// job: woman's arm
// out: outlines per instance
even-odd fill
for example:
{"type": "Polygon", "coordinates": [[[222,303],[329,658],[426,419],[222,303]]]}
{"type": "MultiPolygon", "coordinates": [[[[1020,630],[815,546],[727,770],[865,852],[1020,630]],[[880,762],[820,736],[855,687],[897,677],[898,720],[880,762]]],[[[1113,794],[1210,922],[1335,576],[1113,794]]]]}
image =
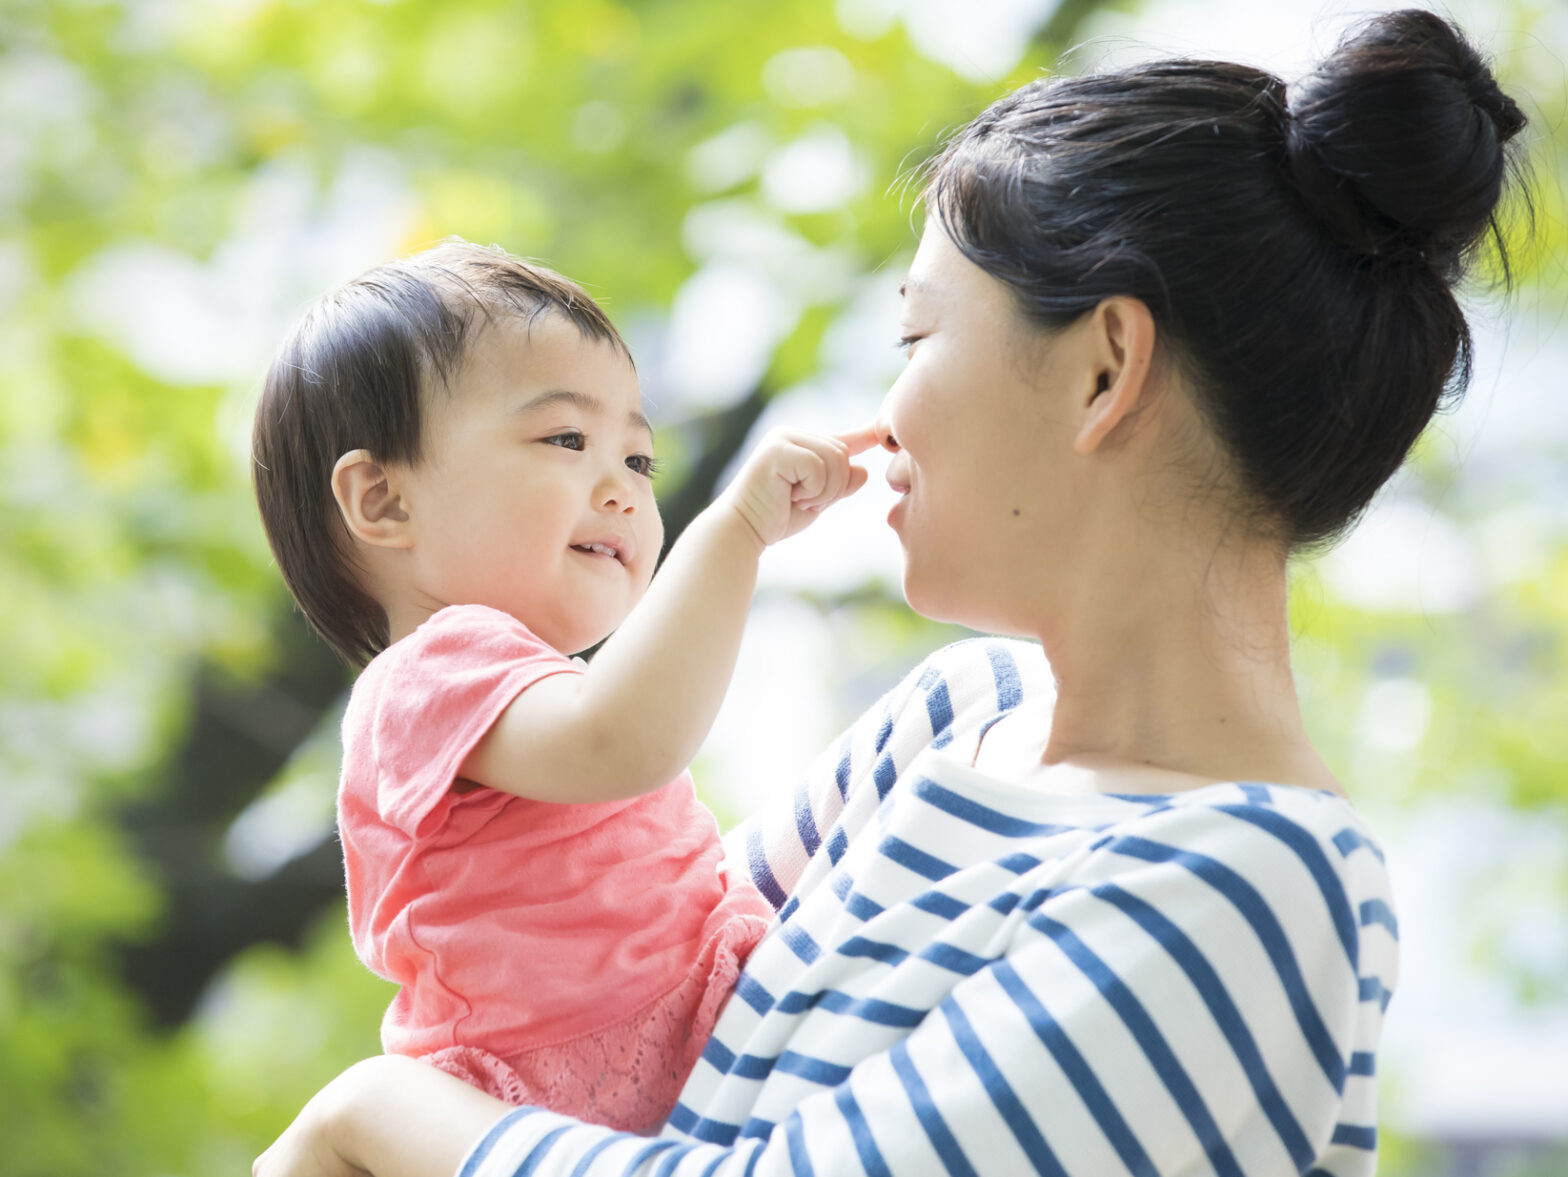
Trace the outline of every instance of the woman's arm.
{"type": "Polygon", "coordinates": [[[253,1164],[253,1177],[445,1177],[456,1172],[465,1155],[511,1107],[430,1066],[405,1057],[385,1055],[361,1061],[338,1076],[313,1097],[289,1127],[253,1164]]]}
{"type": "MultiPolygon", "coordinates": [[[[380,1177],[450,1177],[466,1132],[462,1177],[733,1177],[782,1173],[830,1175],[1037,1172],[1067,1175],[1297,1172],[1371,1173],[1375,1153],[1375,1046],[1393,947],[1376,861],[1350,841],[1315,839],[1260,806],[1233,814],[1163,811],[1112,830],[1066,873],[1039,887],[1003,892],[1017,927],[1002,955],[989,961],[937,953],[927,963],[963,976],[906,1034],[896,1029],[898,987],[879,986],[876,1003],[833,998],[843,1029],[829,1038],[790,1042],[790,1072],[807,1091],[774,1125],[753,1121],[738,1134],[711,1120],[693,1130],[725,1145],[688,1138],[648,1140],[530,1108],[496,1117],[496,1104],[467,1121],[411,1088],[395,1114],[363,1106],[336,1114],[337,1134],[302,1132],[299,1155],[324,1150],[373,1167],[376,1150],[352,1143],[358,1134],[386,1133],[375,1146],[399,1163],[432,1146],[430,1168],[370,1169],[380,1177]],[[890,1045],[855,1056],[855,1044],[873,1035],[890,1045]],[[1342,892],[1330,878],[1351,879],[1363,879],[1342,892]]],[[[311,1168],[308,1162],[266,1177],[339,1177],[353,1168],[311,1168]]]]}

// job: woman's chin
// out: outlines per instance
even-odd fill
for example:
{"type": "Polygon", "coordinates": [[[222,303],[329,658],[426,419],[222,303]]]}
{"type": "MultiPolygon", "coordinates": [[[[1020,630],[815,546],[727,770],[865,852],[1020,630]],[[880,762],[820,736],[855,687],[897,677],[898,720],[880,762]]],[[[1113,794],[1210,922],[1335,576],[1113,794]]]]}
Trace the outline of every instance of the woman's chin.
{"type": "Polygon", "coordinates": [[[941,585],[932,583],[927,579],[913,574],[906,559],[902,588],[905,599],[911,610],[932,621],[970,625],[961,615],[963,611],[950,591],[944,591],[941,585]]]}
{"type": "Polygon", "coordinates": [[[997,601],[964,594],[951,584],[943,585],[912,574],[907,563],[903,580],[903,596],[912,610],[928,620],[961,626],[982,633],[1033,638],[1039,633],[1032,623],[1033,619],[1013,615],[1014,611],[999,609],[997,601]]]}

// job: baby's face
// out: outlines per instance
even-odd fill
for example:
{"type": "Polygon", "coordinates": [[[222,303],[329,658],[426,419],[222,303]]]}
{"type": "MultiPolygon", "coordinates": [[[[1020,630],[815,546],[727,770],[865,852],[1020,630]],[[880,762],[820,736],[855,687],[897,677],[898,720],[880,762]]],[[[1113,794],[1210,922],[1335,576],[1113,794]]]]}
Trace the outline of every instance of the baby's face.
{"type": "Polygon", "coordinates": [[[452,604],[486,604],[511,614],[556,648],[570,654],[595,644],[617,627],[644,593],[664,539],[650,477],[654,441],[641,409],[639,383],[630,362],[610,344],[586,338],[564,316],[548,311],[532,322],[504,317],[480,330],[448,392],[436,388],[426,414],[421,461],[403,476],[413,528],[411,559],[414,591],[431,610],[452,604]]]}

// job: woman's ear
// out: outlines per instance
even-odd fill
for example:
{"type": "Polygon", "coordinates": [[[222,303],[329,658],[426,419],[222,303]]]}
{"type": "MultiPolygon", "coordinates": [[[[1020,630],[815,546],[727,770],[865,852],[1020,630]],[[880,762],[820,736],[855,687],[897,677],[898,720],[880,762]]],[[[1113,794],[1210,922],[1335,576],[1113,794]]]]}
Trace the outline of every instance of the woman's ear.
{"type": "Polygon", "coordinates": [[[1088,344],[1092,361],[1092,386],[1087,390],[1082,423],[1073,443],[1075,452],[1086,454],[1096,450],[1117,425],[1136,416],[1150,392],[1149,372],[1152,366],[1156,333],[1151,313],[1141,300],[1119,295],[1102,301],[1090,314],[1088,344]]]}
{"type": "Polygon", "coordinates": [[[350,534],[356,539],[375,546],[389,548],[407,548],[412,546],[409,516],[386,466],[376,461],[367,449],[347,452],[337,460],[331,475],[331,487],[342,518],[350,534]]]}

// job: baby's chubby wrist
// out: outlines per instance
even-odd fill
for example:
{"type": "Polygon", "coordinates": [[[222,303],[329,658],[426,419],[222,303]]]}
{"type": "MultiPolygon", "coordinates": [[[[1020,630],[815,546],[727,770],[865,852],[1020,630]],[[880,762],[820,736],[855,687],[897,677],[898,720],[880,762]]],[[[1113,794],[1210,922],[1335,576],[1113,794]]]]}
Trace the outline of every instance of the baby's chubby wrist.
{"type": "Polygon", "coordinates": [[[759,524],[747,515],[745,507],[732,496],[732,488],[716,499],[696,517],[686,530],[705,532],[711,537],[711,541],[759,558],[769,545],[759,528],[759,524]]]}

